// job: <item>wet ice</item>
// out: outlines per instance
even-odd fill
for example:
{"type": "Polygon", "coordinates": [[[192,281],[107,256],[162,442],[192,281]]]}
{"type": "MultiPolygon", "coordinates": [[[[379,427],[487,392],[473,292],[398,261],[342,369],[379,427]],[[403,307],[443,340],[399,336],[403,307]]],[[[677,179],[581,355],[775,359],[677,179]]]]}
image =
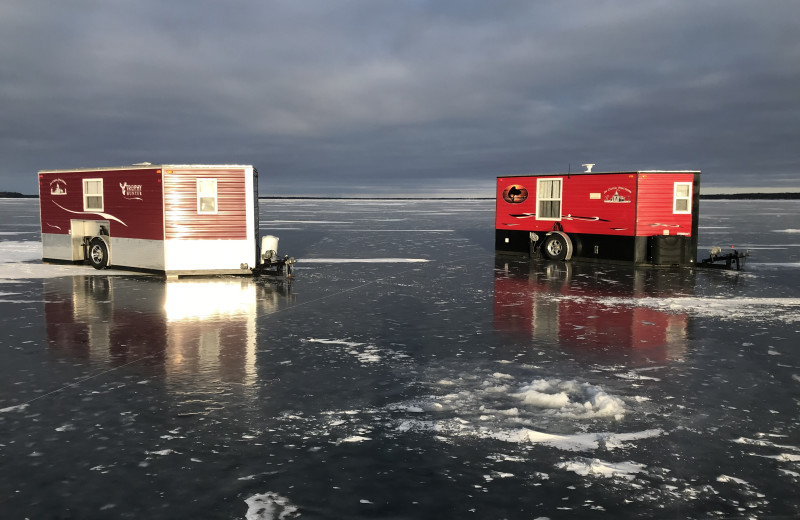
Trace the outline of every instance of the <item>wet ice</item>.
{"type": "Polygon", "coordinates": [[[5,335],[0,341],[4,376],[0,382],[0,483],[5,510],[18,517],[76,516],[251,518],[463,517],[722,517],[796,515],[800,510],[800,434],[796,420],[800,398],[800,360],[796,345],[800,254],[791,240],[800,211],[794,202],[741,202],[734,211],[722,201],[703,201],[701,247],[734,245],[754,252],[744,272],[675,272],[528,262],[494,257],[492,201],[281,201],[261,202],[262,232],[280,231],[280,251],[300,259],[294,282],[228,279],[170,281],[122,272],[40,264],[38,237],[24,230],[20,206],[0,206],[0,297],[5,335]],[[747,212],[769,214],[768,226],[754,226],[747,212]]]}

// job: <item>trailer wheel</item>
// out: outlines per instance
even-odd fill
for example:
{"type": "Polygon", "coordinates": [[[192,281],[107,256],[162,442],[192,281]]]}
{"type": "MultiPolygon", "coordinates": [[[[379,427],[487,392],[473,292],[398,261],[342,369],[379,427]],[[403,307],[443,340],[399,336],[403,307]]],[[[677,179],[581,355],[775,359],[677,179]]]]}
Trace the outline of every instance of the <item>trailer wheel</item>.
{"type": "Polygon", "coordinates": [[[89,244],[89,251],[88,255],[90,264],[97,270],[104,269],[108,264],[108,250],[104,240],[98,237],[94,237],[89,244]]]}
{"type": "Polygon", "coordinates": [[[568,248],[566,240],[563,236],[557,233],[552,234],[547,236],[542,247],[546,257],[551,260],[563,260],[567,257],[568,248]]]}

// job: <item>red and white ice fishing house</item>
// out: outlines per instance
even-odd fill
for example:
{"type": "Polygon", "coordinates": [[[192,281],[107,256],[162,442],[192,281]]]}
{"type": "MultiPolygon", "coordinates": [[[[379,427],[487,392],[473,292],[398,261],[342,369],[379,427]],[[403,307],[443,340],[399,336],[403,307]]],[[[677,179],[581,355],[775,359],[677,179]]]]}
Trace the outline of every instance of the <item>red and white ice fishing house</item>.
{"type": "Polygon", "coordinates": [[[639,265],[693,265],[696,259],[697,243],[700,171],[634,171],[510,176],[497,177],[496,198],[496,233],[495,248],[498,252],[523,253],[555,260],[579,259],[630,262],[639,265]]]}
{"type": "Polygon", "coordinates": [[[43,261],[88,262],[99,268],[110,266],[158,271],[171,275],[194,274],[250,274],[257,258],[258,210],[257,171],[250,165],[152,165],[148,164],[114,168],[39,171],[39,185],[43,261]]]}

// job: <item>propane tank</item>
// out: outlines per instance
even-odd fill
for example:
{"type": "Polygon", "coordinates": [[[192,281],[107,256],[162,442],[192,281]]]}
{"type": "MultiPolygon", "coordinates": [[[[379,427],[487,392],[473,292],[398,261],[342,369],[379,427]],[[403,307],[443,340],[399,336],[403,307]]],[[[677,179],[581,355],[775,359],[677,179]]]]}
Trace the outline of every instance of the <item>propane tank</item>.
{"type": "Polygon", "coordinates": [[[271,235],[262,236],[260,254],[261,252],[261,260],[265,262],[269,262],[277,260],[278,246],[278,237],[271,235]]]}

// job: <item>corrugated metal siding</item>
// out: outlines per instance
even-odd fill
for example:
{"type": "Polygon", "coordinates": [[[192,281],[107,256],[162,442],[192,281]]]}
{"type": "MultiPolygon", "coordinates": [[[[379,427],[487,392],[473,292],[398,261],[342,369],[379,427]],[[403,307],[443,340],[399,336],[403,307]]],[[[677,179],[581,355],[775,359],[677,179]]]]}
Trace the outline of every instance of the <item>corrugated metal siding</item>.
{"type": "Polygon", "coordinates": [[[217,169],[179,170],[164,170],[165,212],[165,239],[243,240],[247,238],[247,219],[246,204],[250,194],[246,192],[244,169],[217,169]],[[197,214],[197,178],[217,179],[218,200],[217,198],[217,214],[197,214]]]}
{"type": "Polygon", "coordinates": [[[692,230],[692,214],[673,214],[674,182],[693,182],[694,177],[693,173],[658,174],[640,173],[638,183],[637,223],[636,236],[642,236],[661,235],[668,230],[670,235],[685,234],[691,236],[692,230]]]}

